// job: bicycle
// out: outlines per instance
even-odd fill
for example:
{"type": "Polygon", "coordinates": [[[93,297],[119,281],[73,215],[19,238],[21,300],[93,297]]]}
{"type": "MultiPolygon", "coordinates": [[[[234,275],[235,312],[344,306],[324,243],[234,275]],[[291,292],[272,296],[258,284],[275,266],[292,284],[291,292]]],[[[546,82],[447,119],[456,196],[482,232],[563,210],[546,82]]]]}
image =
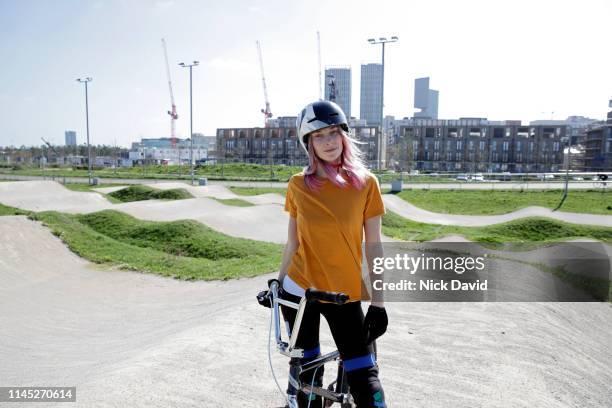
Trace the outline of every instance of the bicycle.
{"type": "Polygon", "coordinates": [[[279,390],[285,397],[287,404],[284,408],[298,408],[297,395],[300,390],[308,395],[313,394],[323,397],[325,407],[329,407],[334,403],[339,403],[341,408],[353,408],[353,401],[347,382],[342,360],[337,350],[324,354],[309,362],[301,364],[300,360],[304,355],[304,350],[295,347],[304,311],[307,303],[320,300],[337,304],[345,304],[348,300],[348,295],[341,293],[320,291],[312,288],[308,288],[298,304],[279,297],[280,284],[278,280],[272,279],[268,281],[269,290],[260,292],[257,296],[257,300],[261,305],[271,308],[271,315],[268,346],[270,341],[272,327],[274,323],[276,344],[278,351],[291,359],[288,386],[286,395],[282,390],[276,378],[272,367],[270,346],[268,349],[268,355],[273,377],[279,390]],[[338,367],[336,379],[326,387],[314,386],[314,380],[317,370],[325,364],[332,361],[337,361],[338,367]],[[292,332],[289,337],[288,343],[282,340],[280,325],[281,320],[279,304],[284,305],[297,310],[292,332]],[[313,382],[304,384],[300,380],[300,374],[309,371],[313,373],[313,382]]]}

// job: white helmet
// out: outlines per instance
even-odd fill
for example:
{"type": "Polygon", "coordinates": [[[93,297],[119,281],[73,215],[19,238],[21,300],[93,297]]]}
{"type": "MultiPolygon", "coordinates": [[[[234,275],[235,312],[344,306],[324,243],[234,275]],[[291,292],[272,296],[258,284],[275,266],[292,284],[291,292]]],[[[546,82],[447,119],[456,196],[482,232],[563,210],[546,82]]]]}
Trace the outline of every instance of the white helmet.
{"type": "Polygon", "coordinates": [[[299,114],[296,121],[298,138],[302,146],[308,155],[308,137],[310,133],[328,127],[336,125],[340,126],[344,131],[349,132],[348,121],[343,111],[336,103],[329,101],[317,101],[307,105],[299,114]]]}

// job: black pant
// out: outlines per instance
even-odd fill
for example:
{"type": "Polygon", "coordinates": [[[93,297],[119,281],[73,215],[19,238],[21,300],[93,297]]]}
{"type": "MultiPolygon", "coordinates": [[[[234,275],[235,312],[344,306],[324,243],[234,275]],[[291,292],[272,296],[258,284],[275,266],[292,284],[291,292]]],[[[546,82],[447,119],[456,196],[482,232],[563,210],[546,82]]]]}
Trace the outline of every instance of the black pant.
{"type": "MultiPolygon", "coordinates": [[[[376,363],[372,345],[366,345],[366,340],[363,330],[364,316],[360,301],[339,305],[330,303],[312,302],[306,305],[302,319],[297,340],[296,347],[304,350],[304,358],[299,362],[304,363],[312,360],[320,355],[319,340],[319,327],[321,314],[326,318],[343,363],[351,393],[358,408],[385,407],[383,390],[378,379],[378,367],[376,363]]],[[[323,365],[315,374],[312,369],[300,375],[300,379],[303,384],[310,384],[315,376],[315,385],[321,386],[323,377],[323,365]]],[[[281,304],[284,319],[288,324],[291,333],[297,311],[281,304]]],[[[281,298],[294,302],[299,303],[300,297],[281,291],[281,298]]],[[[298,398],[300,408],[306,408],[308,404],[308,396],[300,392],[298,398]]],[[[322,398],[313,396],[309,407],[314,408],[322,407],[322,398]]]]}

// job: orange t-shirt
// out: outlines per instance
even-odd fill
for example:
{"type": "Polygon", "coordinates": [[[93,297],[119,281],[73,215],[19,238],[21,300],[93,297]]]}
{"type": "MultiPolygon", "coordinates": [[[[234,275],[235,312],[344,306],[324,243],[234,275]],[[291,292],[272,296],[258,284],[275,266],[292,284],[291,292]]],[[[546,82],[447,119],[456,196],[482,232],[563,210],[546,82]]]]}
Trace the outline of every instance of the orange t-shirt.
{"type": "Polygon", "coordinates": [[[292,258],[288,271],[288,276],[304,289],[311,287],[321,290],[347,293],[351,300],[362,300],[362,280],[361,276],[362,258],[363,224],[366,219],[384,214],[385,210],[378,181],[374,175],[368,172],[366,184],[360,191],[352,186],[340,189],[327,179],[322,180],[324,186],[318,191],[312,191],[305,185],[303,173],[298,173],[289,180],[284,209],[297,220],[298,249],[292,258]]]}

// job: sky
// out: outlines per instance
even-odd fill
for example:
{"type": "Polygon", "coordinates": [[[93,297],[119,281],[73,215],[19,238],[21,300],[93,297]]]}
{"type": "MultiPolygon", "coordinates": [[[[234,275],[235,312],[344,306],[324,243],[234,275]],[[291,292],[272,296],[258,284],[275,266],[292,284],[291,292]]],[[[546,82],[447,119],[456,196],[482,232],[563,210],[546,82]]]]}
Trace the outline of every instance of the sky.
{"type": "Polygon", "coordinates": [[[612,56],[609,26],[612,4],[609,0],[466,0],[372,1],[350,0],[239,0],[233,1],[183,0],[0,0],[0,146],[41,145],[41,136],[53,144],[64,144],[64,130],[76,130],[79,145],[85,141],[85,90],[76,78],[89,76],[89,108],[91,143],[127,146],[141,138],[170,137],[170,99],[161,39],[166,38],[177,111],[177,136],[183,138],[189,135],[189,72],[177,63],[198,60],[201,64],[193,70],[193,131],[213,136],[217,128],[263,126],[264,96],[255,41],[261,42],[269,99],[274,116],[295,116],[302,107],[319,98],[317,30],[320,34],[322,65],[352,66],[352,116],[358,116],[360,64],[381,61],[381,45],[369,45],[367,38],[398,36],[400,41],[386,46],[385,63],[385,114],[399,118],[412,116],[414,78],[430,76],[430,87],[439,91],[439,118],[480,117],[496,120],[564,119],[571,114],[604,119],[612,92],[612,56]]]}

